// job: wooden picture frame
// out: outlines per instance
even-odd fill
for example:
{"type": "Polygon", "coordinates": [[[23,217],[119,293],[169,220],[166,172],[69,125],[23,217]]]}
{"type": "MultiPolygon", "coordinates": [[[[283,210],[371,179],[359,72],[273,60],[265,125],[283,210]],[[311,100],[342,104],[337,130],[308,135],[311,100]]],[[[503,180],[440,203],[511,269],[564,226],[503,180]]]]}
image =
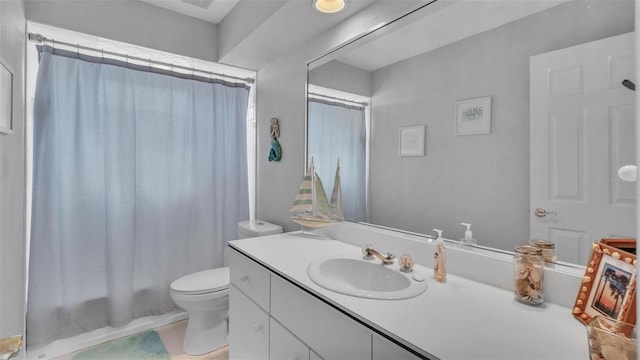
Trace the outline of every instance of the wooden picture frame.
{"type": "Polygon", "coordinates": [[[612,246],[614,247],[630,253],[636,255],[636,242],[637,244],[636,238],[604,238],[599,242],[601,243],[612,246]]]}
{"type": "Polygon", "coordinates": [[[601,243],[593,243],[591,257],[587,265],[572,312],[577,319],[586,324],[595,316],[599,315],[635,325],[635,308],[636,256],[607,244],[601,243]]]}

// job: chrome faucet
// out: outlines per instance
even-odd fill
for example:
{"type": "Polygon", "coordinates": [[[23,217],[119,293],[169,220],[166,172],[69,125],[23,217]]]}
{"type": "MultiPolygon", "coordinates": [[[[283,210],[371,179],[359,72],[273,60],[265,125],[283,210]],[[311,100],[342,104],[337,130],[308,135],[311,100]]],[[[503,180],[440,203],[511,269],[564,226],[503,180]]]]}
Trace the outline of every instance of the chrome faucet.
{"type": "Polygon", "coordinates": [[[377,257],[378,259],[382,261],[382,264],[387,265],[392,264],[395,257],[392,253],[388,252],[386,257],[384,256],[374,249],[372,245],[371,244],[367,244],[362,248],[363,258],[369,260],[373,258],[373,256],[377,257]]]}

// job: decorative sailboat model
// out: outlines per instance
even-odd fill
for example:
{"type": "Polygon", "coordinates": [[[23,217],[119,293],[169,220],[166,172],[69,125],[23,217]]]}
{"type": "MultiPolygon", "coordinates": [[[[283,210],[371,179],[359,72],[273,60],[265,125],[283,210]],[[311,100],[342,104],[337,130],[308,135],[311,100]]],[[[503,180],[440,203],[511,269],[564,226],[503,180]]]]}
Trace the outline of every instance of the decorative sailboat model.
{"type": "Polygon", "coordinates": [[[336,177],[330,206],[328,201],[320,178],[316,172],[312,158],[311,163],[306,173],[293,205],[290,210],[291,215],[290,219],[294,222],[300,225],[305,229],[314,229],[326,226],[344,219],[342,211],[340,182],[339,171],[339,165],[336,171],[336,177]]]}
{"type": "Polygon", "coordinates": [[[331,211],[332,209],[333,216],[336,221],[340,222],[344,220],[344,216],[342,206],[342,195],[341,186],[340,167],[339,158],[338,160],[334,179],[334,183],[330,205],[331,211]]]}

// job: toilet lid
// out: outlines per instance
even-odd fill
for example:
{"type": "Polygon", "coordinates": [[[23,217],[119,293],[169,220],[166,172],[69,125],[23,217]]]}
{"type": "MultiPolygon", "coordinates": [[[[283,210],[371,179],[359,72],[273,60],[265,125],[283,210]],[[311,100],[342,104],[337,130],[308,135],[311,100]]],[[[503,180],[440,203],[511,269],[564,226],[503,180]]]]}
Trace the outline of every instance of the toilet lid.
{"type": "Polygon", "coordinates": [[[188,294],[203,294],[223,290],[229,288],[230,279],[228,266],[222,268],[210,269],[186,275],[172,282],[170,286],[172,291],[188,294]]]}

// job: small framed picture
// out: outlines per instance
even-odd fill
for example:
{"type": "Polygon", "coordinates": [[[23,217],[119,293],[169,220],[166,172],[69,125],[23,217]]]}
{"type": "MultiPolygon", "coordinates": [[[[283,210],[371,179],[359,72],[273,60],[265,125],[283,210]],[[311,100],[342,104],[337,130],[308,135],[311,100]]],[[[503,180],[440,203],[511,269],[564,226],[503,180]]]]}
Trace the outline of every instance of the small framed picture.
{"type": "Polygon", "coordinates": [[[13,72],[5,60],[0,57],[0,133],[13,134],[13,96],[14,76],[13,72]]]}
{"type": "Polygon", "coordinates": [[[416,125],[418,126],[402,127],[399,131],[399,156],[425,156],[425,147],[426,125],[416,125]]]}
{"type": "Polygon", "coordinates": [[[635,324],[635,294],[636,272],[636,256],[627,252],[603,243],[594,243],[590,260],[587,264],[585,272],[572,312],[575,317],[585,324],[597,315],[605,316],[625,323],[635,324]]]}
{"type": "Polygon", "coordinates": [[[491,131],[491,97],[484,97],[482,98],[478,98],[459,101],[455,103],[455,135],[466,135],[489,134],[491,131]]]}

